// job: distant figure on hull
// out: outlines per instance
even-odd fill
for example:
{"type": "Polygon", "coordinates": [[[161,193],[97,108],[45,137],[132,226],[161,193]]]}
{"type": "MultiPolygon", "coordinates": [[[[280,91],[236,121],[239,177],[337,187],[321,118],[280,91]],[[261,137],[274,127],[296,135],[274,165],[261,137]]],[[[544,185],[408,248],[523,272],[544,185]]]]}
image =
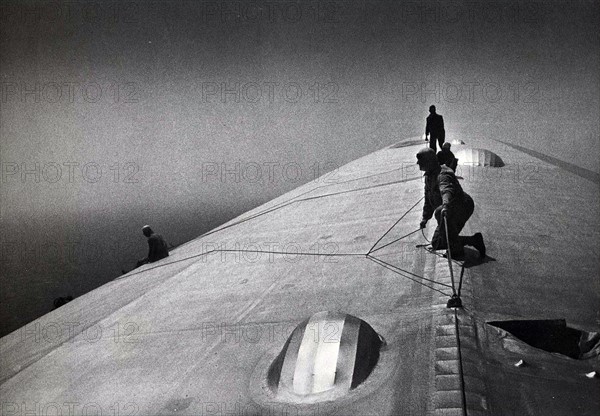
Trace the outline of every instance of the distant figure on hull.
{"type": "Polygon", "coordinates": [[[449,142],[445,142],[442,146],[440,151],[437,154],[437,158],[440,165],[445,165],[450,168],[455,172],[458,164],[458,160],[450,149],[451,149],[451,145],[449,142]]]}
{"type": "Polygon", "coordinates": [[[429,134],[429,146],[435,151],[437,151],[436,140],[438,141],[441,148],[445,140],[445,133],[443,117],[436,113],[436,108],[433,104],[429,108],[430,115],[426,118],[426,129],[425,133],[426,139],[429,134]]]}
{"type": "Polygon", "coordinates": [[[447,219],[448,230],[451,254],[452,258],[460,259],[464,257],[464,245],[472,246],[478,250],[481,258],[485,258],[486,252],[485,246],[481,232],[469,237],[459,236],[460,232],[474,211],[474,203],[472,199],[462,188],[452,169],[446,166],[440,166],[434,150],[429,148],[424,148],[417,153],[417,163],[421,171],[425,171],[425,200],[420,228],[425,228],[428,220],[434,215],[438,224],[431,242],[434,250],[448,249],[443,218],[447,219]]]}
{"type": "Polygon", "coordinates": [[[60,307],[73,300],[73,296],[69,295],[65,297],[60,297],[56,298],[53,302],[54,306],[54,309],[56,309],[60,307]]]}
{"type": "Polygon", "coordinates": [[[154,233],[149,225],[145,225],[142,229],[143,234],[147,237],[148,241],[149,249],[148,255],[145,259],[138,260],[136,267],[138,267],[144,264],[154,262],[169,256],[167,243],[161,235],[154,233]]]}

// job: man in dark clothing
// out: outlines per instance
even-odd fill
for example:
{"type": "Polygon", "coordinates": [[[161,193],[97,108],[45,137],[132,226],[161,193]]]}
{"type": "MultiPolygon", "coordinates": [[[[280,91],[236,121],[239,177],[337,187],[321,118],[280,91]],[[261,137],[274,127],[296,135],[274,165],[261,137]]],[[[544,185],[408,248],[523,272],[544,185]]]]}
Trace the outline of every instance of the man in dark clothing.
{"type": "Polygon", "coordinates": [[[54,306],[54,309],[56,309],[60,307],[73,300],[73,297],[70,295],[66,296],[68,297],[60,297],[56,298],[53,302],[54,306]]]}
{"type": "Polygon", "coordinates": [[[429,109],[430,114],[427,118],[426,123],[426,129],[425,136],[429,135],[429,146],[435,151],[437,151],[436,140],[439,141],[440,147],[441,148],[445,140],[445,132],[443,118],[442,116],[436,113],[436,107],[432,104],[429,109]]]}
{"type": "Polygon", "coordinates": [[[154,262],[169,256],[168,251],[168,247],[166,242],[161,235],[154,233],[149,225],[145,225],[142,229],[143,234],[147,237],[148,241],[149,249],[148,256],[145,258],[138,261],[136,268],[144,264],[154,262]]]}
{"type": "Polygon", "coordinates": [[[464,192],[453,171],[445,166],[440,166],[434,150],[425,148],[417,153],[417,163],[421,171],[425,171],[425,200],[420,228],[424,228],[431,217],[435,215],[438,225],[432,239],[432,245],[435,250],[448,249],[443,219],[447,219],[448,233],[452,258],[459,258],[464,257],[464,245],[474,246],[479,252],[481,258],[485,257],[485,246],[481,232],[469,237],[459,236],[460,232],[474,211],[474,203],[471,197],[464,192]]]}
{"type": "Polygon", "coordinates": [[[450,168],[455,172],[457,167],[458,160],[450,149],[452,145],[448,142],[445,142],[442,146],[441,150],[437,154],[437,158],[440,165],[445,165],[450,168]]]}

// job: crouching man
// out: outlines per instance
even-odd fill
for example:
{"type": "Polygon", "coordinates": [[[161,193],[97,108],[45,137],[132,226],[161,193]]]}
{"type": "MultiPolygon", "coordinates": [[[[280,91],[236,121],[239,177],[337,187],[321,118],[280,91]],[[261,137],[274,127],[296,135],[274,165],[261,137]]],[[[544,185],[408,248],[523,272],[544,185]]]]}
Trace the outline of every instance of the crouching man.
{"type": "Polygon", "coordinates": [[[428,220],[434,215],[438,224],[432,240],[433,250],[448,249],[444,221],[446,217],[447,222],[451,256],[457,259],[464,258],[464,246],[468,245],[478,249],[481,258],[485,257],[486,253],[484,241],[481,233],[477,233],[472,236],[459,236],[460,232],[474,211],[474,203],[472,199],[462,188],[455,175],[453,170],[444,165],[440,167],[435,151],[430,148],[424,148],[417,153],[417,163],[421,171],[424,171],[425,183],[425,200],[420,228],[425,228],[428,220]]]}
{"type": "Polygon", "coordinates": [[[161,259],[169,256],[167,243],[161,235],[154,233],[150,226],[146,225],[142,228],[143,235],[148,239],[149,250],[148,255],[145,259],[138,260],[136,267],[138,267],[144,264],[151,263],[157,261],[161,259]]]}

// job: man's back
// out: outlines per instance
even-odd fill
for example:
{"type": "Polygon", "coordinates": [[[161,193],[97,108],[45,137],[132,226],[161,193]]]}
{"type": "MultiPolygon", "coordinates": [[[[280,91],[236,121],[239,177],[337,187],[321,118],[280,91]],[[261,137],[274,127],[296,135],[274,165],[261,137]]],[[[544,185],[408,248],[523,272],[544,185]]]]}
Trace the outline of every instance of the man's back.
{"type": "Polygon", "coordinates": [[[430,135],[435,138],[440,137],[444,134],[444,128],[443,117],[436,113],[431,113],[427,118],[427,120],[426,133],[432,134],[430,135]]]}
{"type": "Polygon", "coordinates": [[[161,235],[154,233],[148,239],[149,248],[148,261],[150,262],[154,262],[166,257],[168,257],[168,248],[166,242],[161,235]]]}
{"type": "Polygon", "coordinates": [[[443,164],[438,175],[438,183],[440,195],[442,196],[442,200],[446,201],[447,200],[450,205],[460,204],[466,194],[463,190],[453,170],[443,164]]]}
{"type": "Polygon", "coordinates": [[[454,155],[452,151],[444,149],[441,150],[441,151],[437,153],[437,158],[440,165],[445,165],[450,168],[454,171],[456,170],[457,160],[454,155]]]}

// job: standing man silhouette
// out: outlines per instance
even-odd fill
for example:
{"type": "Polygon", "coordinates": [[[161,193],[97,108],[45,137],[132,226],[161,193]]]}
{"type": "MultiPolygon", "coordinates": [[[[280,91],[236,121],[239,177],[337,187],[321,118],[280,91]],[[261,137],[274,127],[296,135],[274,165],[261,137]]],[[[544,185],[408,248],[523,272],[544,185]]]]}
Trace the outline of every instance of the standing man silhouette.
{"type": "Polygon", "coordinates": [[[429,135],[429,145],[433,150],[437,152],[436,140],[439,141],[440,149],[445,141],[445,133],[443,117],[436,113],[436,108],[433,104],[429,108],[430,115],[427,117],[426,124],[426,129],[425,136],[429,135]]]}

